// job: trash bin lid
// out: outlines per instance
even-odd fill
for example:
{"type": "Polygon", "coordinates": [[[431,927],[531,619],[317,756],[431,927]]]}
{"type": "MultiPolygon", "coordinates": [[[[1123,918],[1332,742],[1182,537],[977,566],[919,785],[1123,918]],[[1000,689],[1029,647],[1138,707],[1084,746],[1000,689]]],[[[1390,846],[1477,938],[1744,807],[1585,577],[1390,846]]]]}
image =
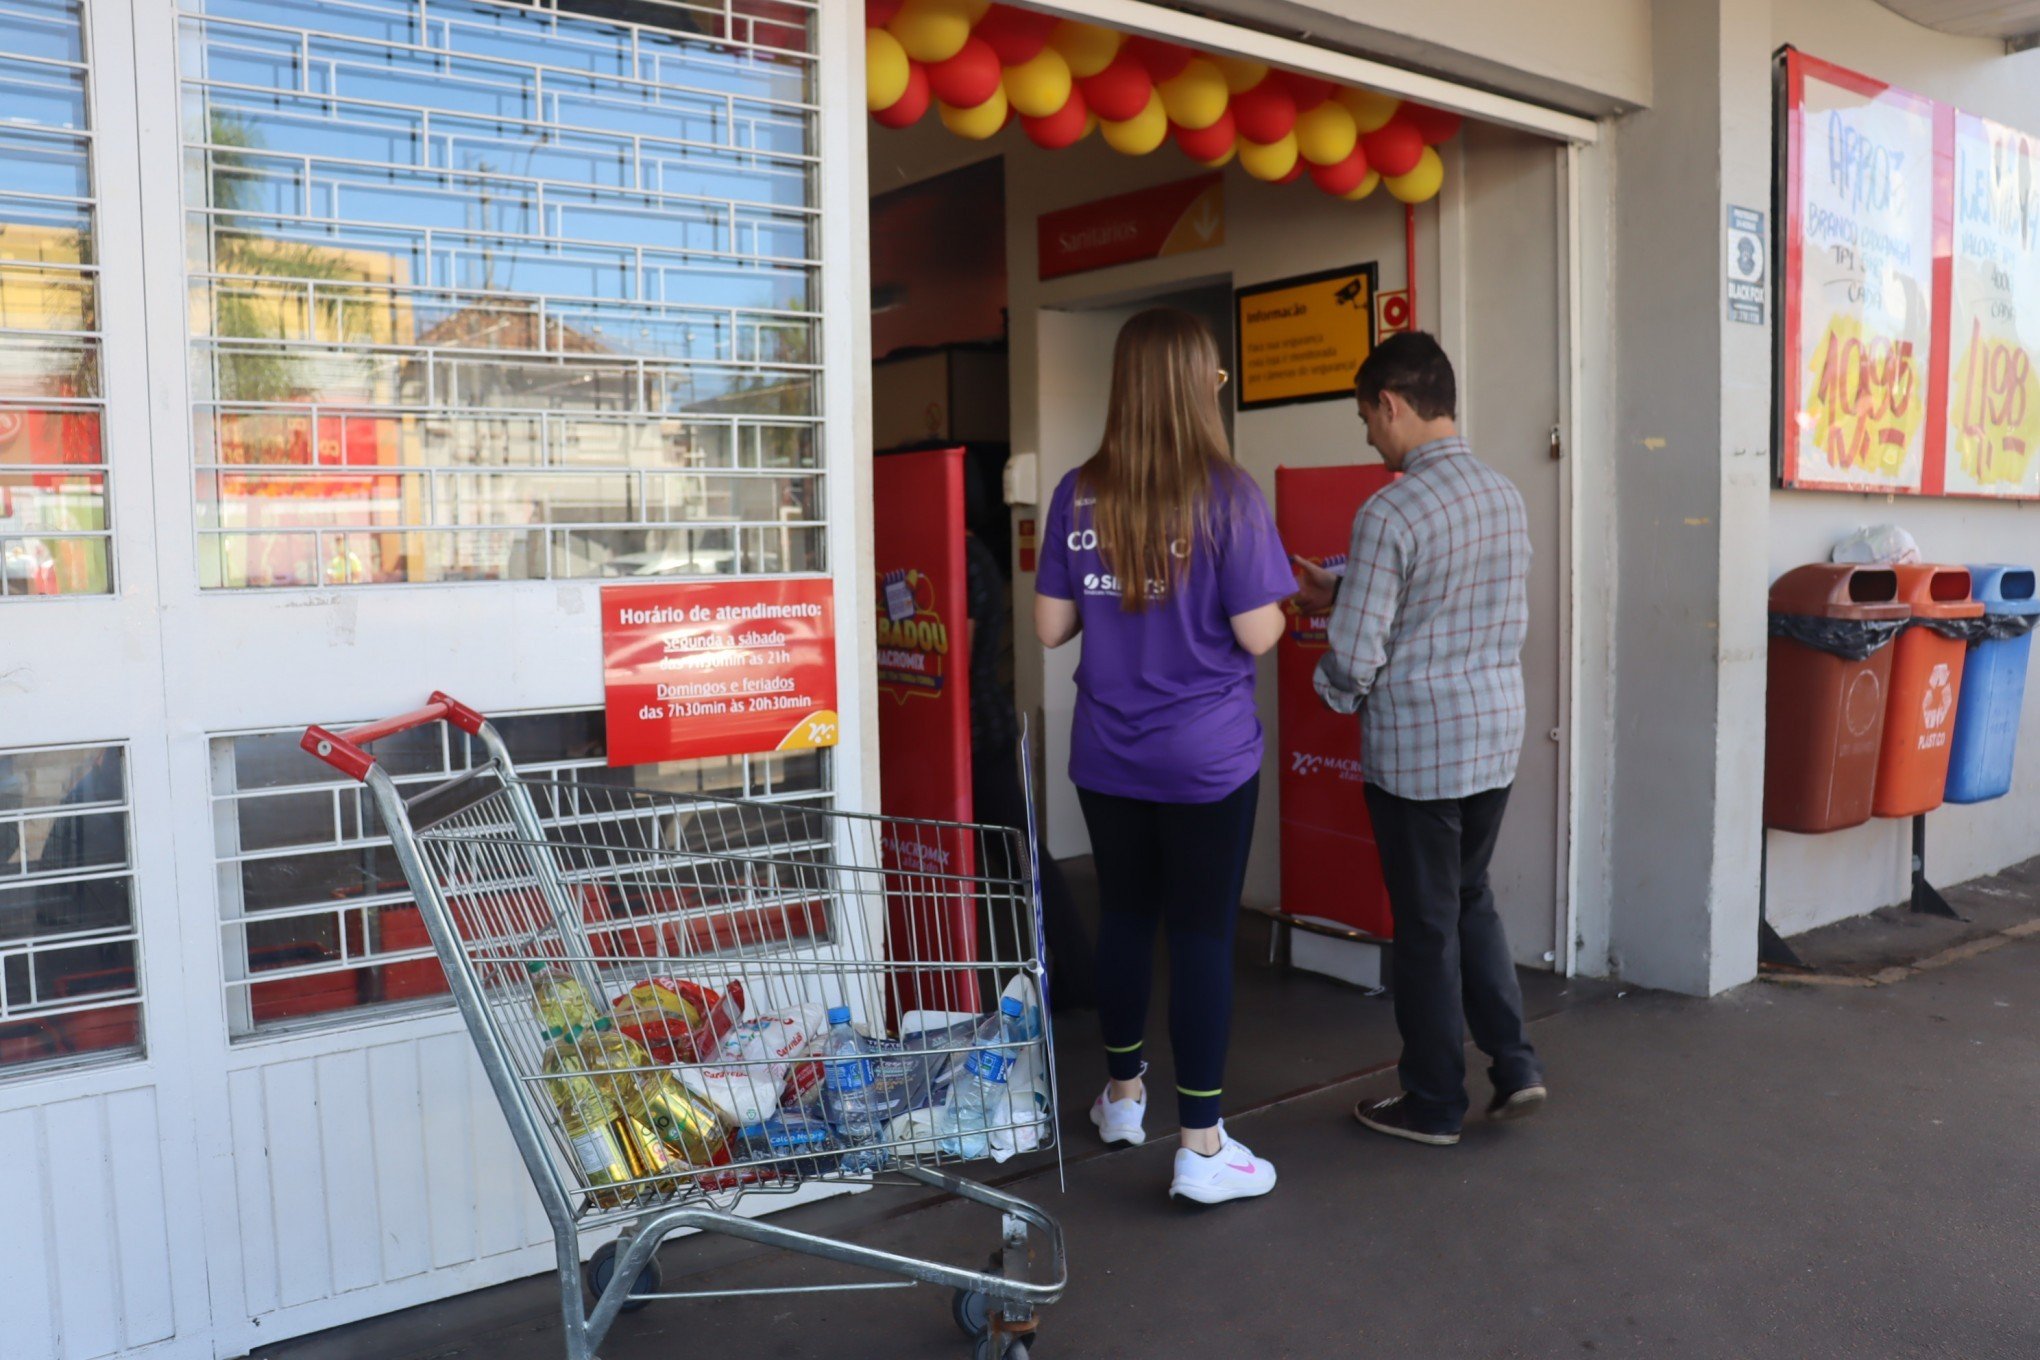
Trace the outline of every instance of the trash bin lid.
{"type": "Polygon", "coordinates": [[[1958,619],[1982,617],[1985,607],[1971,596],[1971,575],[1966,567],[1926,564],[1908,564],[1895,567],[1898,585],[1898,598],[1911,606],[1914,617],[1925,619],[1958,619]]]}
{"type": "Polygon", "coordinates": [[[1986,613],[1993,615],[2040,615],[2040,574],[2030,567],[2001,564],[1971,564],[1968,568],[1972,578],[1972,597],[1984,603],[1986,613]]]}
{"type": "Polygon", "coordinates": [[[1899,600],[1897,572],[1891,567],[1850,564],[1815,563],[1795,568],[1782,575],[1770,589],[1769,606],[1772,613],[1869,621],[1903,620],[1911,616],[1911,607],[1899,600]]]}

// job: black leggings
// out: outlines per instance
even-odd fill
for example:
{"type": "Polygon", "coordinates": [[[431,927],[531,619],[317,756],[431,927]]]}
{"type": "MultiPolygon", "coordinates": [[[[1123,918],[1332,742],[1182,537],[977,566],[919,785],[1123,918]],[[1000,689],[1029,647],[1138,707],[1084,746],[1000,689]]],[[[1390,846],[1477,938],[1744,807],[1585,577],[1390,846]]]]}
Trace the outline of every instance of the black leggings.
{"type": "Polygon", "coordinates": [[[1102,896],[1097,959],[1099,1011],[1109,1070],[1114,1080],[1131,1081],[1140,1075],[1157,924],[1166,925],[1171,969],[1170,1025],[1180,1125],[1187,1129],[1210,1128],[1218,1122],[1232,1006],[1234,937],[1258,797],[1258,774],[1227,796],[1213,803],[1179,805],[1078,790],[1090,835],[1102,896]]]}

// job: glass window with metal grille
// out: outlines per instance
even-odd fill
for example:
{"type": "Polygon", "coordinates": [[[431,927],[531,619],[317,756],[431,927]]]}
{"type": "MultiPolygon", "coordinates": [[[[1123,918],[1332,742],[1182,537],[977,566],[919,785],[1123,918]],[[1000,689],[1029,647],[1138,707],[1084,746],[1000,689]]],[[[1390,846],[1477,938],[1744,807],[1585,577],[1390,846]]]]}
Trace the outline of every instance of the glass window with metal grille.
{"type": "Polygon", "coordinates": [[[229,589],[563,578],[711,577],[824,571],[812,0],[564,0],[541,6],[474,0],[182,0],[180,36],[191,377],[202,585],[229,589]]]}
{"type": "Polygon", "coordinates": [[[88,46],[81,0],[0,0],[0,603],[50,595],[104,594],[112,589],[106,458],[103,446],[94,170],[88,84],[88,46]]]}
{"type": "MultiPolygon", "coordinates": [[[[422,919],[364,786],[338,774],[299,749],[303,727],[213,737],[211,744],[213,808],[230,1024],[235,1037],[358,1019],[364,1013],[446,1005],[446,985],[422,919]]],[[[827,802],[832,774],[828,750],[696,760],[622,768],[608,768],[602,711],[576,710],[493,718],[550,828],[618,806],[618,791],[708,795],[797,804],[827,802]]],[[[378,760],[410,797],[487,763],[479,743],[450,727],[436,725],[384,740],[374,748],[378,760]]],[[[743,949],[752,942],[720,927],[713,903],[677,903],[591,885],[582,892],[591,923],[612,922],[618,930],[679,921],[702,941],[704,953],[743,949]]],[[[731,851],[727,819],[715,819],[716,852],[731,851]]],[[[827,930],[819,916],[803,930],[827,930]]]]}
{"type": "Polygon", "coordinates": [[[141,1054],[143,1045],[139,958],[125,750],[117,745],[0,749],[0,1080],[25,1072],[141,1054]]]}

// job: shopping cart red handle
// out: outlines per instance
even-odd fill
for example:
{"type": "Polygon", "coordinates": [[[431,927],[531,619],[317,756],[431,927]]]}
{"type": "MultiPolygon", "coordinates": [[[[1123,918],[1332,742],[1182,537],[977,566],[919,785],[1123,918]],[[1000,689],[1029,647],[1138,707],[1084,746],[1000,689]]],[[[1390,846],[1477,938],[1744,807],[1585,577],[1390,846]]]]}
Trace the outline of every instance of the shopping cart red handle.
{"type": "Polygon", "coordinates": [[[375,757],[364,748],[376,741],[443,720],[471,735],[478,735],[486,721],[482,714],[441,692],[434,692],[423,708],[337,733],[319,726],[308,727],[301,741],[301,748],[356,780],[365,780],[375,757]]]}

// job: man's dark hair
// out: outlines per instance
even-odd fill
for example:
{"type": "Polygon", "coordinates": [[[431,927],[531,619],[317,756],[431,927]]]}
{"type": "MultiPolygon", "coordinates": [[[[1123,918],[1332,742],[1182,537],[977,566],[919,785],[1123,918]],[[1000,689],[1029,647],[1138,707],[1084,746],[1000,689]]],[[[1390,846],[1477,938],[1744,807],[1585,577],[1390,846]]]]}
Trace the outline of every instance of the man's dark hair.
{"type": "Polygon", "coordinates": [[[1372,406],[1385,390],[1395,392],[1424,420],[1456,416],[1456,381],[1450,360],[1434,337],[1425,331],[1414,331],[1394,334],[1374,348],[1355,373],[1355,389],[1360,401],[1372,406]]]}

